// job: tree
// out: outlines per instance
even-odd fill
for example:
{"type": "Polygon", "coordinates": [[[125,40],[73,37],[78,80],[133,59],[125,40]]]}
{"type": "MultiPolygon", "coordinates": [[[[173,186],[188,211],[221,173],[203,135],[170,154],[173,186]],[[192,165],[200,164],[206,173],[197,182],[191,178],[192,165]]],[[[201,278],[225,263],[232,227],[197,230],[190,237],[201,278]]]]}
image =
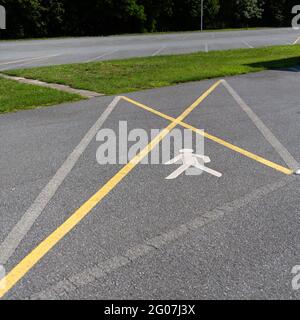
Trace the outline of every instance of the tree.
{"type": "MultiPolygon", "coordinates": [[[[173,30],[191,30],[200,29],[201,13],[201,0],[184,0],[186,1],[178,0],[173,0],[171,23],[169,28],[173,30]]],[[[205,22],[207,26],[212,26],[216,25],[215,18],[220,8],[219,0],[204,0],[205,22]]]]}
{"type": "Polygon", "coordinates": [[[6,9],[7,19],[7,29],[1,32],[6,38],[10,38],[35,37],[39,36],[42,33],[45,26],[42,19],[39,0],[2,0],[1,3],[6,9]]]}
{"type": "Polygon", "coordinates": [[[40,12],[44,27],[42,36],[50,36],[50,37],[62,35],[63,31],[64,20],[65,14],[65,10],[63,4],[61,0],[40,0],[40,12]]]}
{"type": "Polygon", "coordinates": [[[135,32],[143,31],[143,26],[146,19],[143,6],[139,4],[137,0],[88,0],[82,1],[62,0],[65,11],[65,30],[66,34],[75,35],[100,35],[135,32]]]}
{"type": "Polygon", "coordinates": [[[170,30],[171,21],[174,13],[174,0],[159,0],[161,1],[153,0],[140,0],[139,3],[144,7],[145,17],[146,18],[144,26],[145,26],[145,31],[151,32],[158,31],[165,31],[170,30]]]}
{"type": "MultiPolygon", "coordinates": [[[[200,28],[201,14],[201,0],[0,0],[0,4],[6,8],[7,16],[7,30],[0,30],[0,38],[44,37],[68,35],[73,36],[92,36],[149,31],[164,31],[195,30],[200,28]]],[[[290,26],[292,18],[291,10],[294,5],[298,4],[299,0],[204,0],[204,22],[205,28],[220,28],[254,26],[290,26]]]]}
{"type": "Polygon", "coordinates": [[[219,22],[217,17],[220,10],[220,1],[218,0],[204,0],[204,23],[206,28],[216,28],[219,26],[219,22]]]}
{"type": "Polygon", "coordinates": [[[274,26],[276,27],[291,26],[291,22],[293,17],[292,13],[292,9],[294,5],[299,5],[299,0],[282,0],[279,2],[275,0],[265,0],[265,9],[263,17],[264,22],[265,26],[274,26]]]}
{"type": "Polygon", "coordinates": [[[262,18],[264,1],[260,0],[236,0],[236,14],[237,20],[242,24],[240,25],[244,25],[248,26],[251,21],[256,20],[256,21],[262,18]]]}

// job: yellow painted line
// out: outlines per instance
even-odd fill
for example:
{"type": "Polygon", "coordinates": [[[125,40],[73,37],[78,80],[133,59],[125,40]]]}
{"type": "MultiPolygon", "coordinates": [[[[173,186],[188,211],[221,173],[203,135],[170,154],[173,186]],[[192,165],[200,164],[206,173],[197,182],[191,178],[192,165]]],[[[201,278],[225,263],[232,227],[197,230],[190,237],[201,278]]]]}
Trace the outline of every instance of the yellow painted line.
{"type": "Polygon", "coordinates": [[[185,118],[212,92],[214,91],[221,82],[219,80],[204,93],[190,106],[180,115],[177,119],[173,118],[172,122],[155,137],[146,147],[127,164],[113,177],[95,194],[87,201],[58,228],[44,240],[8,273],[0,282],[0,299],[21,279],[62,239],[77,225],[81,222],[82,219],[90,213],[93,208],[101,202],[103,198],[121,182],[150,151],[157,145],[185,118]]]}
{"type": "MultiPolygon", "coordinates": [[[[277,164],[264,158],[254,154],[217,137],[202,131],[190,125],[183,122],[178,123],[178,124],[199,134],[210,140],[211,140],[223,146],[243,155],[244,156],[256,161],[262,164],[272,168],[285,174],[289,175],[294,174],[292,170],[277,164]]],[[[169,116],[150,107],[124,96],[121,97],[121,98],[141,108],[159,116],[170,121],[174,121],[174,118],[169,116]]]]}

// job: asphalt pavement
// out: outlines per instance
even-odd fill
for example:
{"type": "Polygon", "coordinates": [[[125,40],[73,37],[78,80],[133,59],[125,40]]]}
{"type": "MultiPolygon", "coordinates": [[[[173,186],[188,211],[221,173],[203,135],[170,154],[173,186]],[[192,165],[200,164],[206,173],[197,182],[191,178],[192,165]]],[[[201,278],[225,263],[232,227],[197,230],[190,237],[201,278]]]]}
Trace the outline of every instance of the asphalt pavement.
{"type": "MultiPolygon", "coordinates": [[[[101,144],[94,135],[86,136],[101,115],[102,119],[94,129],[104,128],[118,131],[119,121],[127,121],[128,131],[139,128],[150,134],[150,130],[167,128],[171,122],[218,80],[210,80],[132,93],[126,97],[157,110],[153,113],[123,99],[119,101],[110,96],[96,98],[86,101],[33,110],[0,115],[1,159],[0,247],[8,236],[79,143],[85,140],[86,148],[76,149],[78,158],[45,207],[32,221],[31,227],[23,234],[17,247],[8,258],[5,268],[13,284],[5,294],[4,299],[230,299],[298,299],[300,294],[292,288],[292,268],[300,263],[300,190],[300,182],[297,176],[283,172],[277,168],[289,169],[283,155],[287,151],[296,163],[300,159],[299,138],[300,71],[292,70],[278,70],[227,78],[227,82],[273,135],[273,139],[249,116],[221,83],[182,121],[216,138],[205,138],[205,154],[212,159],[207,166],[223,174],[218,178],[206,172],[193,176],[182,175],[172,181],[164,179],[179,165],[149,164],[138,163],[124,173],[122,164],[100,165],[96,160],[96,153],[101,144]],[[87,214],[80,221],[71,221],[74,213],[79,217],[85,209],[87,214]],[[33,250],[47,238],[49,242],[37,252],[33,250]],[[99,194],[95,199],[89,200],[94,194],[99,194]]],[[[17,229],[11,239],[21,237],[17,229]]],[[[183,128],[178,122],[176,128],[183,128]]]]}
{"type": "Polygon", "coordinates": [[[24,68],[38,66],[108,60],[136,57],[163,55],[186,53],[201,51],[207,52],[215,50],[219,50],[243,48],[252,48],[276,45],[291,45],[298,42],[300,34],[299,31],[288,28],[279,28],[275,29],[264,29],[237,31],[215,32],[191,32],[168,34],[142,35],[126,35],[120,36],[98,37],[67,38],[43,40],[9,41],[0,41],[0,71],[15,68],[24,68]]]}

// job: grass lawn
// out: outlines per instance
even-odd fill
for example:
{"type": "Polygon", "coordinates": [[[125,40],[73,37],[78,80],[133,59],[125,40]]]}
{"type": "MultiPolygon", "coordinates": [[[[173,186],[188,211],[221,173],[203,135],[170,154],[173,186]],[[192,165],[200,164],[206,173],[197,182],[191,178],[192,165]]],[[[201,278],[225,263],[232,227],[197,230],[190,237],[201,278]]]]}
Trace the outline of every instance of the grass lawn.
{"type": "Polygon", "coordinates": [[[31,85],[19,83],[11,80],[0,78],[0,113],[15,111],[23,109],[28,109],[35,108],[41,106],[45,106],[57,104],[64,102],[80,100],[83,98],[81,96],[66,93],[55,90],[31,85]]]}
{"type": "Polygon", "coordinates": [[[144,89],[161,87],[175,84],[212,78],[229,76],[254,72],[270,69],[288,67],[296,64],[300,64],[300,46],[297,45],[293,46],[279,46],[251,49],[241,49],[235,50],[217,51],[206,53],[202,52],[190,54],[166,56],[159,56],[151,57],[76,64],[45,67],[8,71],[5,72],[10,75],[15,75],[44,81],[69,85],[74,88],[85,89],[107,94],[117,94],[130,92],[144,89]]]}

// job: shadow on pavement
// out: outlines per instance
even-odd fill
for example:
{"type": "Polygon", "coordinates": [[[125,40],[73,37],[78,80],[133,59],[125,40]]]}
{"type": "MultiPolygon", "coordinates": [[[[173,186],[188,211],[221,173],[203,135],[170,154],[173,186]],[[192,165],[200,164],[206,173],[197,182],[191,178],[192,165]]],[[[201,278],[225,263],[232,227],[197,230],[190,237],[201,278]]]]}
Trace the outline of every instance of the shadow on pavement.
{"type": "Polygon", "coordinates": [[[294,72],[300,72],[300,56],[298,57],[290,58],[275,60],[269,61],[255,62],[257,63],[248,64],[248,66],[250,66],[254,68],[259,68],[259,69],[263,68],[267,70],[287,71],[294,72]]]}

